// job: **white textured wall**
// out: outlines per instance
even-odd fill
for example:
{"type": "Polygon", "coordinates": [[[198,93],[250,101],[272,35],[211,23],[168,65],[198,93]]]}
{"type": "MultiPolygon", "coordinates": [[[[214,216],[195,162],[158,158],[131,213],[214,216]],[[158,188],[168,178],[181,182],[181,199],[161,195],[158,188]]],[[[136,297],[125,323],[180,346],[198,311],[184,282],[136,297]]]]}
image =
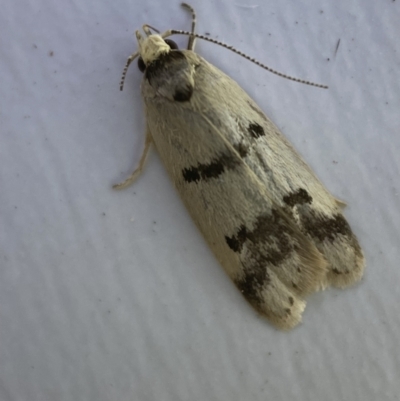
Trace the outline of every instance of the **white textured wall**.
{"type": "Polygon", "coordinates": [[[399,37],[400,2],[391,0],[197,1],[198,31],[224,40],[282,72],[329,85],[329,90],[316,89],[281,79],[214,45],[198,42],[197,51],[237,80],[285,133],[335,195],[348,203],[346,214],[365,251],[368,265],[363,283],[348,291],[330,290],[310,297],[302,325],[289,333],[279,332],[253,312],[219,267],[182,206],[155,152],[150,157],[147,169],[136,185],[122,192],[112,191],[111,185],[123,179],[134,168],[143,147],[144,119],[139,90],[141,75],[135,65],[129,70],[124,93],[119,92],[119,79],[127,55],[136,49],[133,32],[145,22],[162,29],[188,29],[190,20],[177,1],[150,0],[80,1],[2,0],[0,20],[0,401],[187,401],[250,401],[257,400],[289,401],[395,400],[399,393],[400,271],[399,266],[400,66],[399,37]]]}

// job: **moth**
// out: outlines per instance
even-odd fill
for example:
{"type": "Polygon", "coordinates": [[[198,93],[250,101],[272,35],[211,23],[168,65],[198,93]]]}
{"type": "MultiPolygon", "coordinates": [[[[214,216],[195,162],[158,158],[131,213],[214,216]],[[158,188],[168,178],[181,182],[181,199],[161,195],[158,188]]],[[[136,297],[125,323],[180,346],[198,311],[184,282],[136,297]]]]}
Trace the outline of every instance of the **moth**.
{"type": "Polygon", "coordinates": [[[196,18],[194,10],[188,4],[181,4],[192,13],[192,31],[169,30],[161,34],[149,25],[143,25],[144,36],[136,30],[139,50],[129,57],[123,73],[121,91],[129,64],[138,56],[138,67],[144,74],[141,89],[146,115],[146,134],[144,150],[137,168],[126,181],[113,187],[118,189],[125,188],[137,178],[143,169],[150,145],[154,144],[171,178],[190,214],[222,266],[248,302],[260,313],[281,329],[291,329],[300,322],[307,295],[330,285],[345,288],[360,280],[363,274],[365,263],[361,247],[341,211],[345,205],[329,192],[278,129],[265,115],[259,107],[235,81],[194,52],[196,38],[207,40],[228,48],[272,72],[290,79],[312,85],[323,86],[287,76],[277,72],[223,43],[195,33],[196,18]],[[179,50],[174,42],[166,38],[174,34],[189,35],[187,50],[179,50]]]}

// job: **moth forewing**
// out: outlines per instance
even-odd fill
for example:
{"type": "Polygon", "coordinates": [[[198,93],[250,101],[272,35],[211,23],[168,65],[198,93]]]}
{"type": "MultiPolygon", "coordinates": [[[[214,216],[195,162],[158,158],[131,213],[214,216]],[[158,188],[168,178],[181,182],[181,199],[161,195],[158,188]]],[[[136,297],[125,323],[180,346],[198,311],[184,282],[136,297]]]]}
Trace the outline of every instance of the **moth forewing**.
{"type": "MultiPolygon", "coordinates": [[[[144,73],[141,89],[145,105],[147,123],[146,146],[138,168],[120,187],[128,186],[142,169],[150,143],[154,143],[185,205],[224,269],[250,304],[279,328],[290,329],[300,322],[305,305],[304,297],[330,284],[342,287],[352,284],[361,278],[364,267],[364,260],[360,246],[341,212],[342,206],[320,182],[312,171],[275,126],[237,83],[194,52],[194,32],[189,42],[189,50],[179,50],[163,39],[174,31],[168,31],[161,35],[151,34],[149,26],[144,26],[145,38],[137,33],[140,61],[139,66],[144,73]]],[[[136,54],[128,60],[127,67],[136,54]]]]}

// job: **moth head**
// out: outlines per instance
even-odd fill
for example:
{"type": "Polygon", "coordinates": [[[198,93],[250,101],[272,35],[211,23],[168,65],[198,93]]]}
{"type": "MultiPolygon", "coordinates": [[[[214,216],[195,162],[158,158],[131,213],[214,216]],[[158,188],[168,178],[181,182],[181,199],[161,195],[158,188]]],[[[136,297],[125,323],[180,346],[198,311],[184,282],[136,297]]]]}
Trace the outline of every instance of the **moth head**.
{"type": "Polygon", "coordinates": [[[158,59],[162,55],[166,54],[172,49],[179,49],[175,42],[169,39],[163,39],[161,35],[157,34],[148,34],[147,30],[144,31],[148,35],[145,37],[142,36],[139,31],[136,31],[136,37],[138,42],[139,52],[138,66],[141,71],[145,71],[146,66],[158,59]]]}
{"type": "Polygon", "coordinates": [[[143,62],[147,65],[158,58],[162,54],[170,52],[170,48],[161,36],[157,34],[153,34],[144,38],[142,36],[139,31],[136,31],[136,35],[138,43],[140,57],[142,58],[143,62]]]}

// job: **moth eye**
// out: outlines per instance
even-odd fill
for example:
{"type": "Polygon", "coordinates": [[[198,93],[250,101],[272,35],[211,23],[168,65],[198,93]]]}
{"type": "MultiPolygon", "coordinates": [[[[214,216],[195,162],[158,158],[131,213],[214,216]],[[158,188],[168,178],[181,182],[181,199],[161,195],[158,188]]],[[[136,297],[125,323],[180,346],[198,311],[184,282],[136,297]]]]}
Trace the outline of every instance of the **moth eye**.
{"type": "Polygon", "coordinates": [[[165,39],[165,43],[167,43],[171,49],[179,49],[178,45],[172,40],[168,39],[165,39]]]}
{"type": "Polygon", "coordinates": [[[140,58],[139,56],[138,61],[138,67],[141,72],[144,72],[146,68],[146,66],[141,56],[140,58]]]}

